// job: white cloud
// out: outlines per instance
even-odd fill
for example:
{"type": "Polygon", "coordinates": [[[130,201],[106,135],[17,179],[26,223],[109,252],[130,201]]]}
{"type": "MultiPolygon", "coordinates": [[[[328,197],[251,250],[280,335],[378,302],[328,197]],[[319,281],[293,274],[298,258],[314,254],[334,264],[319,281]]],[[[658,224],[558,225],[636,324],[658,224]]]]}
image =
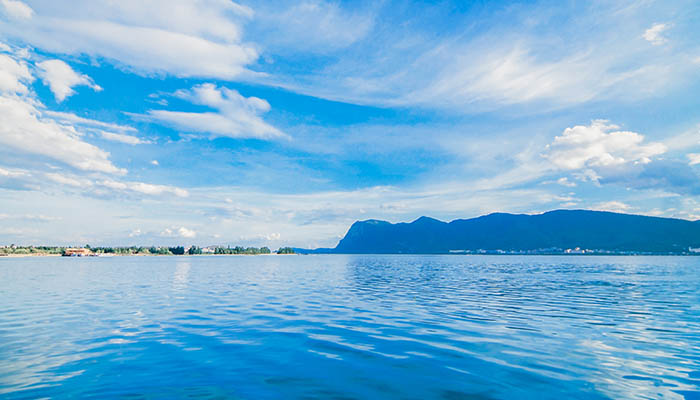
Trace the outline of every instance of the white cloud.
{"type": "Polygon", "coordinates": [[[615,212],[619,213],[623,213],[631,210],[632,208],[631,206],[622,202],[618,201],[606,201],[608,202],[603,202],[596,204],[591,207],[592,210],[605,211],[615,212]]]}
{"type": "Polygon", "coordinates": [[[196,237],[197,233],[193,230],[183,227],[178,228],[167,228],[163,230],[160,234],[160,236],[167,237],[173,237],[192,238],[196,237]]]}
{"type": "Polygon", "coordinates": [[[690,153],[686,155],[689,160],[689,165],[695,165],[700,164],[700,153],[690,153]]]}
{"type": "Polygon", "coordinates": [[[41,62],[36,64],[39,69],[39,75],[44,83],[49,86],[55,97],[58,102],[62,102],[65,98],[74,94],[73,87],[83,85],[87,86],[96,91],[102,91],[101,87],[94,83],[92,79],[86,75],[77,73],[66,63],[58,59],[54,59],[41,62]]]}
{"type": "Polygon", "coordinates": [[[159,162],[156,160],[152,160],[150,163],[155,166],[159,166],[159,162]]]}
{"type": "Polygon", "coordinates": [[[0,118],[3,122],[0,126],[0,144],[23,153],[39,155],[54,159],[84,171],[93,171],[114,174],[123,174],[127,171],[114,166],[109,159],[110,154],[103,150],[82,140],[78,131],[73,127],[59,124],[53,120],[42,117],[40,109],[26,101],[15,97],[1,96],[0,101],[0,118]]]}
{"type": "Polygon", "coordinates": [[[28,174],[24,171],[17,171],[9,170],[2,168],[0,168],[0,176],[9,177],[23,176],[28,174]]]}
{"type": "Polygon", "coordinates": [[[228,0],[154,0],[147,3],[136,0],[111,1],[107,0],[73,0],[69,7],[42,1],[34,5],[35,14],[31,19],[18,20],[13,24],[0,24],[0,32],[53,53],[90,56],[112,60],[129,69],[144,74],[165,73],[183,77],[192,76],[231,79],[245,73],[251,73],[244,67],[257,59],[258,53],[254,46],[242,42],[242,23],[252,16],[252,10],[228,0]]]}
{"type": "Polygon", "coordinates": [[[259,29],[255,33],[259,34],[266,47],[272,47],[279,53],[292,52],[296,53],[303,52],[317,53],[346,47],[367,36],[374,25],[374,12],[361,10],[357,3],[345,8],[339,3],[314,0],[297,2],[292,2],[289,7],[281,10],[278,4],[268,8],[263,4],[259,4],[260,12],[256,16],[254,25],[250,29],[259,29]]]}
{"type": "Polygon", "coordinates": [[[189,195],[188,191],[180,188],[170,186],[162,185],[149,184],[141,182],[125,182],[110,180],[102,180],[95,183],[99,185],[116,191],[125,192],[134,192],[149,195],[155,195],[172,194],[178,197],[186,197],[189,195]]]}
{"type": "Polygon", "coordinates": [[[64,185],[75,187],[90,187],[94,184],[89,180],[85,179],[81,179],[70,177],[57,173],[46,173],[45,176],[52,181],[64,185]]]}
{"type": "Polygon", "coordinates": [[[668,149],[664,144],[655,142],[643,144],[644,136],[636,132],[624,131],[612,131],[620,127],[610,124],[604,120],[595,120],[588,126],[575,126],[571,128],[566,128],[561,136],[557,136],[552,144],[547,146],[546,158],[559,168],[567,170],[602,167],[618,166],[630,163],[647,163],[651,161],[651,157],[662,154],[668,149]]]}
{"type": "Polygon", "coordinates": [[[577,186],[575,182],[569,181],[567,177],[562,177],[557,180],[557,183],[563,186],[569,187],[573,187],[577,186]]]}
{"type": "Polygon", "coordinates": [[[25,62],[4,54],[0,54],[0,93],[27,93],[28,90],[26,84],[31,83],[33,78],[25,62]]]}
{"type": "Polygon", "coordinates": [[[34,13],[33,9],[26,4],[21,1],[17,0],[0,0],[0,4],[3,6],[4,10],[11,18],[24,19],[28,19],[32,17],[34,13]]]}
{"type": "Polygon", "coordinates": [[[58,217],[50,216],[39,214],[25,214],[21,215],[7,214],[0,214],[0,219],[15,219],[20,220],[31,221],[46,222],[59,221],[63,219],[62,217],[58,217]]]}
{"type": "Polygon", "coordinates": [[[661,34],[669,28],[668,24],[662,23],[655,23],[643,33],[643,38],[651,43],[651,44],[656,46],[661,45],[667,42],[667,39],[661,34]]]}
{"type": "Polygon", "coordinates": [[[142,231],[139,229],[135,229],[129,233],[128,237],[137,237],[142,235],[142,231]]]}
{"type": "Polygon", "coordinates": [[[24,84],[33,80],[25,63],[20,59],[25,54],[0,54],[0,122],[0,151],[9,151],[22,154],[38,155],[60,161],[80,170],[116,174],[125,174],[126,170],[116,167],[109,159],[109,153],[82,140],[82,133],[70,124],[60,123],[46,114],[45,106],[37,100],[35,94],[24,84]]]}
{"type": "Polygon", "coordinates": [[[100,134],[103,138],[108,140],[127,144],[132,145],[142,144],[146,142],[137,137],[129,135],[123,134],[119,134],[105,131],[101,131],[100,134]]]}
{"type": "Polygon", "coordinates": [[[287,138],[285,134],[262,119],[261,115],[269,111],[270,107],[268,101],[255,97],[244,97],[234,90],[226,88],[218,88],[212,84],[203,84],[194,87],[190,90],[181,90],[176,92],[175,96],[193,103],[214,108],[217,112],[194,113],[163,110],[149,110],[145,117],[149,120],[162,123],[184,131],[208,133],[214,136],[219,136],[237,138],[253,138],[264,139],[287,138]]]}

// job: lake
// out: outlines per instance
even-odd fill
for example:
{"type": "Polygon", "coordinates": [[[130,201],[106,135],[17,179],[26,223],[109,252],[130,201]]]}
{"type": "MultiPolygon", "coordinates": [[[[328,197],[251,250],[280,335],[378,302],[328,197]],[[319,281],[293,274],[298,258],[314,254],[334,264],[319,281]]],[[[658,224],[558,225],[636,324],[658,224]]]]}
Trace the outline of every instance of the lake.
{"type": "Polygon", "coordinates": [[[364,256],[318,255],[314,256],[233,256],[62,258],[58,257],[0,258],[0,397],[11,399],[83,397],[104,398],[267,398],[536,399],[638,399],[643,398],[700,399],[700,257],[504,256],[364,256]]]}

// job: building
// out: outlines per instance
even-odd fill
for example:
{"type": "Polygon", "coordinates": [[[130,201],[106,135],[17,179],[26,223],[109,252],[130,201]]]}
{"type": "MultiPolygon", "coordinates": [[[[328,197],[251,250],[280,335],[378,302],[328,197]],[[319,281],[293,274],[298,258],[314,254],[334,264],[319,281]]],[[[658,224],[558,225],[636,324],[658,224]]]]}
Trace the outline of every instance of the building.
{"type": "Polygon", "coordinates": [[[84,248],[69,248],[64,251],[63,255],[66,256],[88,256],[93,255],[92,251],[90,249],[84,248]]]}

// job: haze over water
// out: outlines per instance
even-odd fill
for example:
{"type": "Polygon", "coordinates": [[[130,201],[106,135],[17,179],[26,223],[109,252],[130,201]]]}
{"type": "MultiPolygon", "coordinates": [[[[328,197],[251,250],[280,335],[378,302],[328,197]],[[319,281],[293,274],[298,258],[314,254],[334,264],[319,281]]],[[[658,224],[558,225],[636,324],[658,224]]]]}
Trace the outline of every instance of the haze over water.
{"type": "Polygon", "coordinates": [[[0,396],[4,398],[122,397],[349,398],[487,399],[604,398],[700,398],[700,257],[340,256],[326,256],[50,258],[0,258],[0,396]]]}

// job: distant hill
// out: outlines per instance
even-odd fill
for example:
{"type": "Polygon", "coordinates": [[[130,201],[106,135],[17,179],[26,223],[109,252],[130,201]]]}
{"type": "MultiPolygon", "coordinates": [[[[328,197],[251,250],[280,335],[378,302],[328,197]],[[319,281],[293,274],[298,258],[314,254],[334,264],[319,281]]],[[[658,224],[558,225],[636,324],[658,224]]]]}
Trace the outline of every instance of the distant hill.
{"type": "Polygon", "coordinates": [[[688,253],[690,248],[700,248],[700,223],[686,220],[583,210],[558,210],[535,215],[495,213],[471,219],[459,219],[448,223],[427,217],[421,217],[410,223],[393,223],[377,220],[356,221],[334,249],[317,249],[317,253],[376,253],[396,254],[400,253],[435,254],[455,252],[516,252],[557,253],[576,248],[615,253],[688,253]]]}

